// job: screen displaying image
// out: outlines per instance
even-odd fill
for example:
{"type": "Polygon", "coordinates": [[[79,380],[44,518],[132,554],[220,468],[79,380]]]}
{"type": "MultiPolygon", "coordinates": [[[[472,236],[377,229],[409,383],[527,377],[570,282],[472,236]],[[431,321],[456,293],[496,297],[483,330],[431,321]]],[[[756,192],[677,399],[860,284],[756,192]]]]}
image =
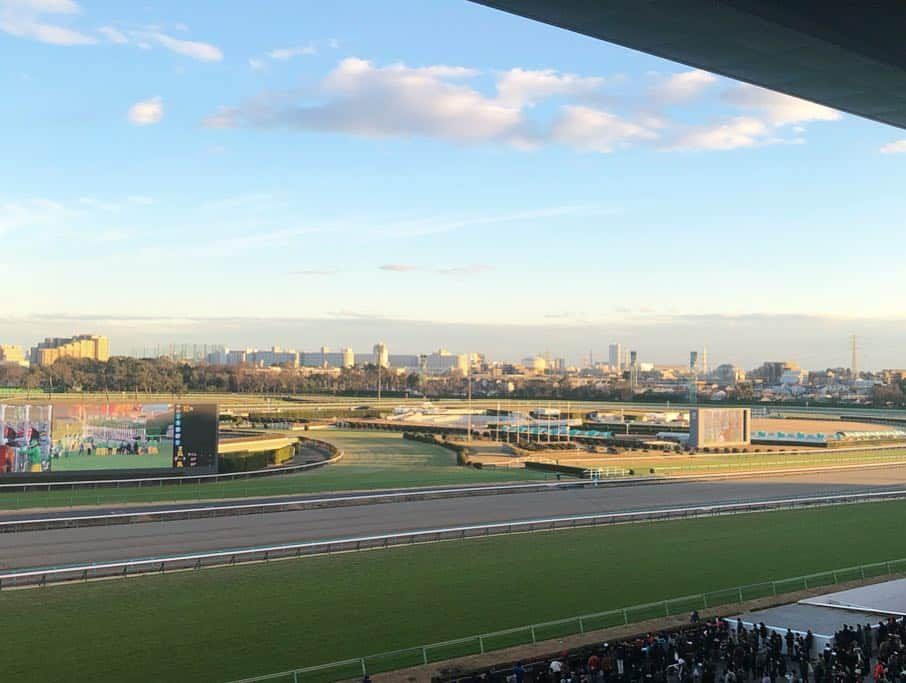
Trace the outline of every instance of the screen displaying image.
{"type": "Polygon", "coordinates": [[[48,471],[50,466],[49,462],[52,456],[51,431],[51,406],[16,405],[12,406],[0,405],[0,473],[19,473],[48,471]]]}
{"type": "Polygon", "coordinates": [[[0,405],[0,473],[72,472],[98,470],[126,470],[204,468],[216,468],[217,442],[217,408],[213,405],[123,403],[62,403],[54,405],[0,405]]]}

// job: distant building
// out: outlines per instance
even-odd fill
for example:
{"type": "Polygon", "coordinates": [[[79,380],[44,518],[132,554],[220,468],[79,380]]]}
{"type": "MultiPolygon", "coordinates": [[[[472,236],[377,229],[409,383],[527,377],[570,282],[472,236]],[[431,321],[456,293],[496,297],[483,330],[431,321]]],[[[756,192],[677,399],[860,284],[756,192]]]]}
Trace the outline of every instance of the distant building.
{"type": "Polygon", "coordinates": [[[800,371],[799,365],[792,361],[766,361],[762,366],[758,368],[752,373],[754,377],[762,379],[765,384],[770,385],[775,385],[780,383],[785,372],[790,371],[800,371]]]}
{"type": "Polygon", "coordinates": [[[22,347],[14,345],[0,345],[0,363],[24,365],[27,365],[27,361],[24,349],[22,347]]]}
{"type": "Polygon", "coordinates": [[[522,364],[529,372],[537,374],[542,374],[546,372],[548,368],[548,363],[545,357],[539,355],[537,356],[529,357],[522,359],[522,364]]]}
{"type": "Polygon", "coordinates": [[[268,350],[257,350],[246,353],[246,362],[263,367],[268,367],[280,365],[287,365],[293,367],[299,367],[299,353],[292,350],[283,350],[280,346],[275,346],[268,350]]]}
{"type": "Polygon", "coordinates": [[[609,365],[611,370],[619,372],[623,369],[623,353],[621,344],[617,343],[613,343],[609,345],[609,365]]]}
{"type": "Polygon", "coordinates": [[[715,368],[713,375],[718,382],[729,385],[734,385],[739,382],[744,381],[746,377],[745,371],[738,367],[732,364],[721,364],[715,368]]]}
{"type": "Polygon", "coordinates": [[[373,346],[373,353],[372,362],[375,366],[379,366],[383,368],[388,368],[390,365],[388,348],[385,343],[379,342],[373,346]]]}
{"type": "Polygon", "coordinates": [[[70,338],[47,338],[31,350],[31,363],[41,366],[47,366],[51,365],[61,358],[87,358],[98,361],[106,362],[110,358],[108,337],[96,335],[78,335],[70,338]]]}
{"type": "Polygon", "coordinates": [[[321,368],[337,368],[350,367],[355,364],[353,353],[350,359],[351,349],[344,349],[338,352],[332,352],[328,346],[322,346],[319,351],[307,352],[301,352],[299,355],[299,364],[304,367],[321,368]]]}
{"type": "Polygon", "coordinates": [[[247,363],[248,359],[249,350],[227,350],[225,355],[227,365],[235,366],[247,363]]]}
{"type": "Polygon", "coordinates": [[[409,372],[417,372],[421,370],[423,366],[422,361],[422,357],[417,354],[393,354],[389,356],[389,364],[392,368],[405,370],[409,372]]]}
{"type": "Polygon", "coordinates": [[[441,349],[436,352],[429,354],[425,357],[425,371],[429,374],[444,374],[448,372],[457,371],[463,374],[467,374],[469,370],[469,356],[466,354],[455,354],[445,349],[441,349]]]}
{"type": "Polygon", "coordinates": [[[808,379],[808,372],[800,368],[795,370],[789,369],[784,371],[780,378],[780,384],[787,385],[798,385],[805,384],[808,379]]]}

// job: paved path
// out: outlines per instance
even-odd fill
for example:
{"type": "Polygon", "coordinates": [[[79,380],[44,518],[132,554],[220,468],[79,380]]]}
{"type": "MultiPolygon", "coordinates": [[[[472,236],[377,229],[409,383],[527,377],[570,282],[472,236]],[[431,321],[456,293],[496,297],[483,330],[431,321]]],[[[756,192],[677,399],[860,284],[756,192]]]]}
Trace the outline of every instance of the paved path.
{"type": "Polygon", "coordinates": [[[47,566],[106,560],[121,560],[186,552],[215,550],[435,528],[445,526],[503,522],[545,517],[639,510],[672,506],[760,500],[906,486],[906,466],[894,467],[707,482],[683,482],[645,486],[575,489],[519,494],[442,499],[363,506],[104,527],[92,527],[16,533],[0,536],[0,569],[47,566]]]}

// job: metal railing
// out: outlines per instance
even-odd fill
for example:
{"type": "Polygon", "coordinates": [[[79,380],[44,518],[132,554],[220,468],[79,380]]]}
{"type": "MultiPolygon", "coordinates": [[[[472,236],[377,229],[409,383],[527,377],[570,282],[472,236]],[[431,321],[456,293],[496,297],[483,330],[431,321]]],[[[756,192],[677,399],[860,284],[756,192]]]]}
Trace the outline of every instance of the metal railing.
{"type": "Polygon", "coordinates": [[[343,552],[357,551],[450,540],[458,540],[504,534],[537,532],[630,523],[658,521],[839,504],[902,499],[906,498],[906,489],[892,491],[856,493],[718,504],[587,515],[565,516],[477,525],[468,525],[317,541],[283,544],[117,561],[99,562],[16,570],[0,574],[0,590],[15,588],[157,573],[179,570],[196,570],[201,568],[343,552]]]}
{"type": "Polygon", "coordinates": [[[741,586],[551,621],[370,655],[237,680],[231,683],[257,683],[263,681],[304,682],[315,681],[334,681],[404,668],[421,666],[458,657],[483,654],[510,647],[525,645],[616,627],[620,627],[647,620],[688,614],[694,611],[739,604],[761,598],[774,597],[801,590],[810,590],[841,583],[906,573],[906,559],[898,559],[741,586]]]}
{"type": "Polygon", "coordinates": [[[266,502],[234,503],[223,503],[215,505],[197,505],[157,510],[139,508],[131,511],[76,515],[71,514],[51,517],[19,518],[0,520],[0,533],[92,526],[102,526],[155,521],[170,521],[188,519],[302,510],[307,509],[392,502],[405,502],[437,498],[508,493],[538,492],[587,486],[587,482],[577,481],[489,485],[437,488],[417,488],[405,490],[389,490],[384,492],[336,495],[315,498],[307,497],[292,498],[266,502]]]}

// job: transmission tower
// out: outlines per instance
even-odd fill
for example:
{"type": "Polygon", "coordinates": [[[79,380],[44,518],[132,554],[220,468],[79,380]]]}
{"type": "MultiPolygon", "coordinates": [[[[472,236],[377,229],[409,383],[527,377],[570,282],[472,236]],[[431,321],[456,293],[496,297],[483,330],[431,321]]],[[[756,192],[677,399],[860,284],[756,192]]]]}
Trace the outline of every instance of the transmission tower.
{"type": "Polygon", "coordinates": [[[850,338],[851,342],[851,376],[853,380],[858,379],[858,353],[857,336],[853,333],[850,338]]]}

